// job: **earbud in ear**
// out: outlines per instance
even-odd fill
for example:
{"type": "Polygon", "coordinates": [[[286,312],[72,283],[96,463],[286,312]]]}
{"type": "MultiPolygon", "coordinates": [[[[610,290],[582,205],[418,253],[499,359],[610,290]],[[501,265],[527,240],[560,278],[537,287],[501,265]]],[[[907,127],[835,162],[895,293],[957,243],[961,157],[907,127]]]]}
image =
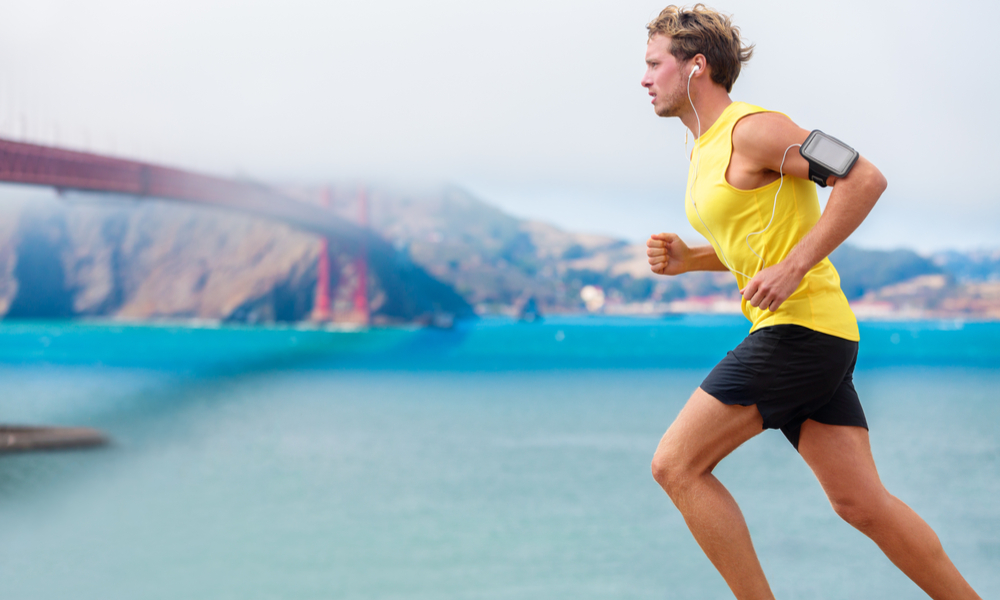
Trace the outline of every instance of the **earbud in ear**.
{"type": "Polygon", "coordinates": [[[693,77],[694,74],[700,70],[699,66],[698,65],[694,65],[691,70],[688,78],[693,77]]]}

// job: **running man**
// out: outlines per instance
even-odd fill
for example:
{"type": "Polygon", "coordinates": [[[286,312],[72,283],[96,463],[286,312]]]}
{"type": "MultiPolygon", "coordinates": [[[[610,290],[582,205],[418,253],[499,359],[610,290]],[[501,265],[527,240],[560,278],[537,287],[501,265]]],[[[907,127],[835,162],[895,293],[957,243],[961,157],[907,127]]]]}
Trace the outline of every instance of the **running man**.
{"type": "Polygon", "coordinates": [[[673,275],[694,271],[732,271],[742,292],[742,312],[753,323],[749,336],[722,360],[695,391],[659,443],[652,462],[652,474],[682,514],[696,540],[738,599],[773,599],[739,507],[712,472],[716,465],[744,442],[767,429],[780,429],[812,469],[838,515],[872,539],[894,564],[934,599],[979,599],[949,559],[932,529],[910,508],[883,488],[871,454],[867,424],[852,380],[859,340],[857,322],[840,287],[839,277],[827,256],[861,224],[885,189],[887,180],[862,156],[841,179],[831,176],[824,181],[834,188],[822,215],[808,161],[798,152],[809,133],[781,114],[730,99],[729,92],[754,47],[745,47],[729,17],[699,4],[690,9],[668,6],[648,25],[647,68],[641,83],[648,91],[657,116],[679,118],[695,137],[685,200],[688,221],[712,244],[690,247],[673,233],[654,234],[647,242],[649,263],[656,274],[673,275]]]}

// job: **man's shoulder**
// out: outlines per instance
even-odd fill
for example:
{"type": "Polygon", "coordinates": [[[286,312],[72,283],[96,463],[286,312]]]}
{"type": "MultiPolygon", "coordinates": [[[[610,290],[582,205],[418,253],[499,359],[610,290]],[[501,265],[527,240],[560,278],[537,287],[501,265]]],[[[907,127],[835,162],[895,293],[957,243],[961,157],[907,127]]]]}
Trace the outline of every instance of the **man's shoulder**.
{"type": "Polygon", "coordinates": [[[744,113],[738,119],[733,128],[734,142],[737,135],[748,136],[764,135],[776,127],[786,126],[792,121],[786,114],[756,106],[740,103],[745,105],[740,112],[744,113]]]}
{"type": "Polygon", "coordinates": [[[790,127],[796,127],[789,117],[783,113],[757,107],[753,107],[759,110],[749,111],[734,124],[732,132],[732,145],[734,151],[739,152],[748,150],[754,153],[754,149],[771,146],[770,142],[778,138],[776,134],[790,127]]]}

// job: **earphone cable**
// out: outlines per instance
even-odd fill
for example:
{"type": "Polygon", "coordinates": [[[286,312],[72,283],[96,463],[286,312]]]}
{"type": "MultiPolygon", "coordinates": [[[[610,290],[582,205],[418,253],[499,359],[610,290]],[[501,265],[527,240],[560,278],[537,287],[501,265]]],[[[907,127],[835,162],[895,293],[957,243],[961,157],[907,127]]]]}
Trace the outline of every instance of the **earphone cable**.
{"type": "MultiPolygon", "coordinates": [[[[691,79],[695,73],[695,69],[691,70],[687,84],[687,93],[689,101],[696,118],[698,133],[690,160],[695,162],[695,171],[688,188],[688,194],[699,220],[708,232],[720,254],[724,264],[728,269],[743,276],[749,281],[752,277],[735,268],[729,260],[717,239],[701,215],[694,197],[694,192],[700,169],[701,143],[701,130],[700,117],[691,97],[690,86],[691,79]]],[[[766,227],[762,230],[748,234],[745,240],[749,250],[761,261],[761,270],[767,265],[764,258],[754,250],[750,243],[750,236],[761,235],[769,229],[775,217],[777,200],[783,185],[783,166],[789,150],[794,147],[801,147],[801,144],[792,144],[785,149],[779,168],[779,185],[776,191],[772,207],[772,215],[766,227]]]]}
{"type": "Polygon", "coordinates": [[[690,84],[695,71],[693,68],[689,75],[687,86],[687,93],[690,104],[695,114],[696,118],[698,133],[697,137],[694,143],[694,148],[691,160],[695,161],[695,173],[688,187],[688,194],[691,200],[691,203],[700,221],[708,232],[720,254],[727,269],[744,276],[749,281],[751,277],[740,271],[733,266],[726,256],[722,246],[715,237],[711,230],[707,225],[701,215],[694,197],[694,192],[700,169],[701,143],[701,130],[700,117],[691,97],[690,84]]]}

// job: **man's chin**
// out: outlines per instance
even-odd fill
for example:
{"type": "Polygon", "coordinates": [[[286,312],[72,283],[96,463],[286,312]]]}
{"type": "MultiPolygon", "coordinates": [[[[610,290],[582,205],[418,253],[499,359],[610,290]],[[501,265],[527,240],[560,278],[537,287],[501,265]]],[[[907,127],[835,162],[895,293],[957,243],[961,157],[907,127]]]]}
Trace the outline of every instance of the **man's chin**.
{"type": "Polygon", "coordinates": [[[674,110],[673,112],[670,107],[654,107],[654,111],[657,116],[662,117],[671,117],[675,116],[674,110]]]}

